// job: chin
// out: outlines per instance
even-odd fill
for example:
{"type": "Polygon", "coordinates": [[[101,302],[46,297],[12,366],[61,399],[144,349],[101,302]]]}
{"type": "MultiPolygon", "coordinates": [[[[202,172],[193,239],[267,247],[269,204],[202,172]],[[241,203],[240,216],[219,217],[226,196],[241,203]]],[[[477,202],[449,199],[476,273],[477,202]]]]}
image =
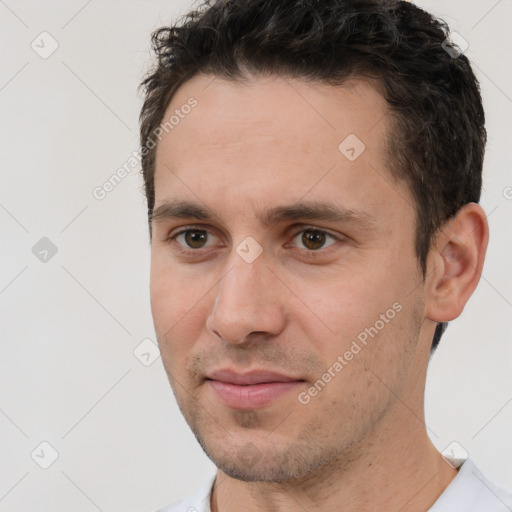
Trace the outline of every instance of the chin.
{"type": "Polygon", "coordinates": [[[293,472],[288,472],[287,469],[282,467],[274,468],[265,463],[261,463],[251,467],[249,467],[236,461],[231,461],[217,462],[213,461],[220,470],[231,478],[247,482],[269,482],[280,483],[301,476],[293,472]]]}
{"type": "Polygon", "coordinates": [[[276,446],[268,446],[264,448],[258,448],[255,444],[248,442],[239,448],[229,451],[223,450],[220,454],[218,449],[211,450],[202,446],[204,451],[216,466],[220,470],[231,478],[247,482],[269,482],[279,483],[304,477],[319,468],[326,460],[315,456],[307,447],[300,449],[296,445],[286,450],[278,450],[276,446]]]}

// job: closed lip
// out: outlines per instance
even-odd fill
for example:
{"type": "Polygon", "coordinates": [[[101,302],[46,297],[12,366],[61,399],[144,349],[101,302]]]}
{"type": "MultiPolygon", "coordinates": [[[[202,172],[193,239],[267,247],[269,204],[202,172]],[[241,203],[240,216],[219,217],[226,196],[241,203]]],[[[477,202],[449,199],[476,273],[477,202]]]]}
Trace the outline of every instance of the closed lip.
{"type": "Polygon", "coordinates": [[[254,385],[266,383],[281,382],[303,381],[303,379],[283,374],[277,372],[260,369],[251,370],[251,371],[243,373],[228,369],[220,369],[209,373],[206,377],[206,379],[219,381],[237,385],[254,385]]]}

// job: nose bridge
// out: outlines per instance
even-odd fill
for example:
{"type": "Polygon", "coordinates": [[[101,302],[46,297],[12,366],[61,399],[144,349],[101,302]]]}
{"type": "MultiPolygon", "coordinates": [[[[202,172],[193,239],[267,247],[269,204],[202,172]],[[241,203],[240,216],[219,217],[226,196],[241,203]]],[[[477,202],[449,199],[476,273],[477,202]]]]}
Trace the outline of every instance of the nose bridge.
{"type": "Polygon", "coordinates": [[[270,273],[265,262],[261,259],[248,263],[240,258],[239,254],[234,254],[231,260],[230,270],[225,277],[221,280],[217,293],[215,304],[216,314],[223,314],[231,310],[231,316],[234,320],[237,316],[245,315],[247,319],[256,317],[261,307],[265,307],[264,301],[262,295],[264,295],[265,274],[270,273]]]}
{"type": "Polygon", "coordinates": [[[275,285],[272,281],[272,274],[264,258],[260,256],[251,261],[245,259],[239,253],[241,248],[248,249],[241,243],[236,253],[234,250],[228,264],[230,269],[221,280],[217,289],[214,303],[207,322],[208,329],[216,335],[228,342],[235,343],[242,343],[251,332],[275,334],[282,328],[284,321],[282,309],[278,299],[275,285]]]}

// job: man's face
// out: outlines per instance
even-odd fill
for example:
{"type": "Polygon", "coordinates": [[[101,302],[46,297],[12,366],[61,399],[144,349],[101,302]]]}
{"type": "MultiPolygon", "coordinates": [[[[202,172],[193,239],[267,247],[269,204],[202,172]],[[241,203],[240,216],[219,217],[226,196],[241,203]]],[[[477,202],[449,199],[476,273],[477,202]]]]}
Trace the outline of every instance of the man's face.
{"type": "Polygon", "coordinates": [[[175,95],[162,122],[176,114],[180,119],[159,143],[156,162],[151,278],[151,306],[163,361],[179,406],[202,446],[217,466],[232,477],[247,480],[280,481],[307,475],[320,466],[350,458],[386,423],[388,429],[417,407],[419,413],[423,382],[419,371],[427,353],[422,324],[424,317],[424,288],[414,248],[415,220],[413,201],[405,184],[396,181],[386,167],[386,138],[389,128],[385,99],[365,81],[352,81],[341,88],[293,80],[257,78],[248,83],[233,83],[200,74],[184,84],[175,95]],[[197,100],[193,109],[182,107],[197,100]]]}

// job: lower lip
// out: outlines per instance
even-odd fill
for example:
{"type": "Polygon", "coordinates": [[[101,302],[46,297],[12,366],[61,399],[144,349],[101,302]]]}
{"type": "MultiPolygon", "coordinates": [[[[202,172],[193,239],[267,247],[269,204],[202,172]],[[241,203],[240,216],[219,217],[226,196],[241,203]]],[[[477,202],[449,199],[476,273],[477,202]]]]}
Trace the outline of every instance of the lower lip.
{"type": "Polygon", "coordinates": [[[209,383],[219,397],[228,407],[247,410],[251,409],[264,407],[269,405],[280,397],[295,389],[303,383],[302,381],[278,382],[274,382],[249,385],[239,385],[213,380],[208,380],[209,383]]]}

